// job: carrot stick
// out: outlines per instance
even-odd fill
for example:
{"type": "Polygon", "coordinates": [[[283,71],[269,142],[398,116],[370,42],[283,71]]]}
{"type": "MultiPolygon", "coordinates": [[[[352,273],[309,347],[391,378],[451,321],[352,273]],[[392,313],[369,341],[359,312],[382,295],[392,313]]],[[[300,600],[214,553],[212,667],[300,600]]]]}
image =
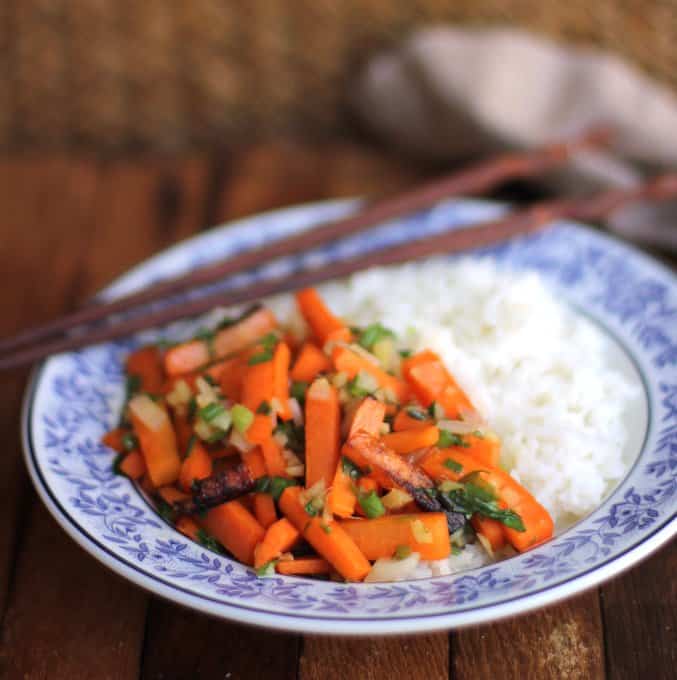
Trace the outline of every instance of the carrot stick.
{"type": "Polygon", "coordinates": [[[254,553],[254,566],[258,568],[273,560],[278,558],[282,553],[289,551],[298,540],[300,536],[299,532],[293,524],[285,517],[273,523],[267,530],[263,539],[256,547],[254,553]]]}
{"type": "Polygon", "coordinates": [[[489,543],[493,551],[501,550],[506,545],[506,538],[504,532],[504,525],[497,520],[476,514],[471,519],[471,523],[476,532],[484,537],[489,543]]]}
{"type": "Polygon", "coordinates": [[[171,505],[177,502],[190,499],[189,495],[177,489],[173,486],[165,486],[157,489],[157,494],[167,503],[171,505]]]}
{"type": "Polygon", "coordinates": [[[273,386],[272,397],[276,406],[278,416],[284,421],[290,420],[293,416],[289,404],[289,368],[291,355],[288,345],[284,342],[279,342],[275,349],[273,357],[273,386]]]}
{"type": "Polygon", "coordinates": [[[219,384],[222,394],[226,397],[236,402],[240,401],[242,385],[248,366],[246,356],[240,355],[231,359],[227,359],[220,363],[220,368],[215,372],[212,366],[207,371],[219,384]],[[218,376],[212,375],[216,372],[218,376]]]}
{"type": "Polygon", "coordinates": [[[191,489],[194,481],[206,478],[212,474],[213,466],[212,460],[209,454],[204,447],[199,441],[194,441],[182,464],[179,477],[179,484],[182,489],[188,493],[191,489]]]}
{"type": "Polygon", "coordinates": [[[240,454],[243,462],[248,469],[253,479],[257,479],[266,475],[267,473],[265,462],[262,454],[260,448],[257,447],[240,454]]]}
{"type": "Polygon", "coordinates": [[[271,438],[260,444],[267,471],[270,476],[290,477],[286,470],[287,464],[282,454],[280,446],[275,439],[271,438]]]}
{"type": "Polygon", "coordinates": [[[101,443],[119,453],[123,453],[125,449],[122,439],[127,431],[122,428],[117,427],[105,433],[101,440],[101,443]]]}
{"type": "Polygon", "coordinates": [[[270,415],[258,414],[255,413],[252,423],[245,433],[246,439],[253,444],[260,444],[271,439],[273,431],[273,425],[270,415]]]}
{"type": "Polygon", "coordinates": [[[325,560],[321,558],[306,557],[292,560],[279,561],[276,566],[276,571],[281,574],[286,575],[308,575],[327,574],[330,570],[330,564],[325,560]]]}
{"type": "Polygon", "coordinates": [[[193,371],[213,360],[236,352],[243,349],[273,329],[277,324],[275,317],[269,309],[260,308],[237,323],[233,325],[218,331],[212,341],[194,340],[182,343],[168,350],[165,355],[165,369],[168,375],[177,375],[193,371]]]}
{"type": "Polygon", "coordinates": [[[426,413],[419,408],[415,407],[406,407],[399,410],[393,422],[393,430],[397,432],[409,430],[424,429],[430,426],[433,422],[432,418],[428,417],[427,412],[424,419],[413,418],[410,414],[409,409],[414,408],[419,412],[426,413]]]}
{"type": "Polygon", "coordinates": [[[350,476],[343,469],[343,460],[339,459],[331,488],[327,496],[327,503],[332,514],[342,517],[349,517],[354,514],[356,502],[356,497],[352,487],[354,483],[350,476]]]}
{"type": "Polygon", "coordinates": [[[137,450],[133,450],[126,454],[125,456],[118,466],[119,471],[130,479],[135,480],[143,476],[146,472],[146,466],[142,454],[137,450]]]}
{"type": "Polygon", "coordinates": [[[303,316],[320,345],[323,346],[329,340],[341,340],[345,342],[350,342],[352,338],[349,328],[328,309],[315,288],[306,288],[296,293],[296,301],[303,316]]]}
{"type": "Polygon", "coordinates": [[[397,432],[390,433],[382,436],[382,441],[392,450],[399,454],[404,454],[409,453],[418,449],[427,448],[436,444],[439,439],[439,429],[434,426],[430,426],[424,429],[413,429],[397,432]]]}
{"type": "Polygon", "coordinates": [[[248,366],[243,380],[241,396],[241,403],[255,413],[263,403],[270,405],[273,396],[274,380],[274,376],[273,361],[271,360],[248,366]]]}
{"type": "Polygon", "coordinates": [[[332,360],[336,371],[344,373],[350,380],[362,371],[372,376],[381,388],[390,393],[393,399],[403,403],[409,392],[407,385],[402,381],[384,371],[373,362],[344,346],[335,346],[332,351],[332,360]]]}
{"type": "Polygon", "coordinates": [[[177,440],[178,449],[181,455],[185,455],[190,441],[194,434],[192,422],[190,422],[185,414],[174,411],[172,418],[177,440]]]}
{"type": "Polygon", "coordinates": [[[470,401],[449,373],[440,358],[433,351],[426,350],[407,359],[402,364],[402,373],[416,396],[421,402],[426,407],[435,402],[439,403],[448,418],[458,418],[462,409],[474,410],[470,401]]]}
{"type": "Polygon", "coordinates": [[[340,408],[337,390],[324,378],[319,378],[312,383],[306,395],[305,414],[306,472],[306,486],[310,487],[323,478],[328,488],[334,476],[339,457],[340,415],[340,408]]]}
{"type": "Polygon", "coordinates": [[[125,368],[127,374],[137,376],[141,382],[141,390],[147,392],[154,394],[158,394],[162,393],[165,378],[163,369],[162,360],[159,350],[154,346],[147,346],[135,351],[127,357],[125,368]]]}
{"type": "Polygon", "coordinates": [[[501,450],[501,441],[492,431],[484,431],[481,437],[475,434],[463,435],[463,441],[470,446],[462,448],[462,450],[474,456],[481,461],[493,467],[497,467],[499,463],[501,450]]]}
{"type": "Polygon", "coordinates": [[[362,581],[371,568],[368,561],[352,539],[342,528],[338,522],[332,521],[326,522],[318,517],[310,517],[300,503],[299,498],[301,491],[300,487],[287,487],[283,492],[280,499],[280,508],[285,515],[303,535],[310,545],[323,557],[348,581],[362,581]]]}
{"type": "Polygon", "coordinates": [[[166,409],[163,405],[153,402],[145,393],[133,397],[129,403],[129,412],[132,423],[139,442],[151,482],[157,487],[173,483],[178,478],[181,466],[181,462],[177,449],[176,436],[166,409]]]}
{"type": "Polygon", "coordinates": [[[421,461],[421,467],[436,481],[446,479],[456,481],[469,473],[477,471],[485,481],[492,485],[496,492],[499,502],[519,515],[526,530],[522,532],[504,526],[503,530],[509,542],[519,551],[524,551],[552,537],[554,527],[552,519],[546,509],[532,496],[530,492],[513,479],[510,475],[499,468],[493,467],[469,454],[455,449],[435,449],[421,461]]]}
{"type": "Polygon", "coordinates": [[[384,421],[385,413],[385,405],[377,400],[367,396],[360,404],[354,413],[349,430],[349,437],[359,431],[364,431],[375,436],[380,435],[380,428],[384,421]]]}
{"type": "Polygon", "coordinates": [[[384,516],[374,519],[349,519],[340,521],[340,525],[352,538],[368,560],[392,557],[399,546],[408,546],[413,551],[419,553],[424,560],[436,560],[446,558],[450,553],[450,542],[448,526],[444,513],[430,512],[384,516]]]}
{"type": "Polygon", "coordinates": [[[253,497],[253,508],[256,519],[264,528],[270,527],[277,519],[277,515],[273,498],[269,493],[255,493],[253,497]]]}
{"type": "Polygon", "coordinates": [[[256,545],[262,540],[265,534],[265,530],[254,517],[239,501],[235,500],[220,505],[208,511],[203,521],[206,529],[213,536],[231,553],[241,562],[252,565],[254,561],[254,553],[256,545]]]}
{"type": "Polygon", "coordinates": [[[178,518],[175,524],[176,529],[194,541],[198,542],[199,530],[200,530],[198,524],[193,519],[183,516],[178,518]]]}
{"type": "Polygon", "coordinates": [[[291,378],[295,381],[311,383],[320,373],[327,372],[331,369],[331,362],[324,352],[312,343],[306,342],[302,347],[291,371],[291,378]]]}

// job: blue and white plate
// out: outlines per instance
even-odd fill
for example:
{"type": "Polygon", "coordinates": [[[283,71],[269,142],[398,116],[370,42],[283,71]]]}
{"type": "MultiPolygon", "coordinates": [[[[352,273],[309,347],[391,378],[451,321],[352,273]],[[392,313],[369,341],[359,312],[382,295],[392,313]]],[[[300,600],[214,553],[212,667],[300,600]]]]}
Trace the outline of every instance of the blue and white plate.
{"type": "MultiPolygon", "coordinates": [[[[590,588],[640,561],[675,535],[677,500],[677,289],[674,276],[648,257],[617,241],[576,223],[560,222],[541,234],[516,240],[506,246],[478,252],[477,257],[496,258],[511,267],[538,271],[573,307],[591,318],[614,340],[627,369],[643,389],[643,407],[636,415],[635,459],[627,476],[596,511],[545,545],[509,560],[451,576],[390,584],[342,584],[291,577],[257,578],[248,568],[190,542],[161,519],[131,482],[111,473],[112,452],[99,443],[102,434],[115,424],[123,396],[122,358],[137,343],[161,336],[159,332],[53,357],[36,369],[27,391],[22,422],[26,462],[41,498],[64,529],[83,547],[113,571],[160,596],[219,617],[289,631],[329,634],[391,634],[438,630],[486,622],[532,610],[590,588]]],[[[337,201],[285,209],[223,226],[171,248],[132,270],[103,292],[104,299],[125,294],[164,277],[178,275],[197,264],[236,253],[350,213],[357,205],[352,201],[337,201]]],[[[499,205],[477,201],[453,201],[337,245],[275,263],[243,278],[248,280],[337,259],[467,223],[493,218],[503,210],[499,205]]],[[[190,334],[197,324],[183,322],[163,331],[167,337],[190,334]]]]}

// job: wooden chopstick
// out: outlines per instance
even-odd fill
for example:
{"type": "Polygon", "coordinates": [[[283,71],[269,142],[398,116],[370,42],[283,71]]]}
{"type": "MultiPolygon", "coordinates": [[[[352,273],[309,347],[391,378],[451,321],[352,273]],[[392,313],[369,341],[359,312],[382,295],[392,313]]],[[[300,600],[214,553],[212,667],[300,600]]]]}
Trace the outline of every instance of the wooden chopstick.
{"type": "Polygon", "coordinates": [[[361,232],[378,224],[431,206],[443,199],[455,196],[481,194],[506,180],[535,175],[565,162],[578,152],[607,144],[611,137],[610,130],[601,127],[591,129],[568,141],[552,144],[531,152],[509,154],[480,163],[394,197],[382,200],[367,206],[356,215],[324,225],[288,238],[270,242],[262,247],[206,266],[182,276],[166,280],[137,292],[106,303],[89,305],[39,326],[0,340],[0,353],[68,331],[80,325],[99,322],[111,315],[220,280],[230,275],[252,269],[280,257],[298,253],[343,237],[361,232]]]}
{"type": "Polygon", "coordinates": [[[220,305],[237,305],[351,274],[370,267],[406,262],[444,253],[452,253],[496,244],[515,236],[524,235],[537,231],[553,220],[559,218],[598,220],[604,218],[626,203],[645,199],[660,200],[677,197],[677,172],[658,176],[634,188],[611,190],[584,198],[554,200],[537,203],[525,209],[513,212],[503,218],[486,222],[479,225],[454,230],[310,269],[261,281],[252,285],[248,284],[225,292],[207,295],[195,300],[176,304],[158,311],[131,318],[109,326],[96,328],[77,336],[70,336],[0,358],[0,371],[35,361],[52,354],[114,339],[180,319],[200,314],[220,305]]]}

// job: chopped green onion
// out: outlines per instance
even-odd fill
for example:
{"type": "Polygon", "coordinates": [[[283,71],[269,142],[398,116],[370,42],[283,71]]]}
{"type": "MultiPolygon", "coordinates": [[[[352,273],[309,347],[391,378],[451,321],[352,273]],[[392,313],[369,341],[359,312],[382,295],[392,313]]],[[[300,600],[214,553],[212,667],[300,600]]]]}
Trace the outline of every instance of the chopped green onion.
{"type": "Polygon", "coordinates": [[[270,479],[270,493],[274,500],[278,501],[284,490],[288,487],[298,485],[297,481],[293,479],[275,476],[270,479]]]}
{"type": "Polygon", "coordinates": [[[131,432],[126,432],[122,437],[121,442],[124,450],[128,452],[138,447],[139,443],[137,437],[131,432]]]}
{"type": "Polygon", "coordinates": [[[398,351],[400,352],[399,353],[402,358],[406,358],[410,357],[413,353],[413,351],[409,349],[402,349],[398,351]]]}
{"type": "Polygon", "coordinates": [[[208,373],[205,373],[201,376],[210,386],[215,387],[219,384],[217,382],[213,377],[213,376],[208,373]]]}
{"type": "Polygon", "coordinates": [[[185,453],[184,458],[187,458],[192,452],[194,446],[197,441],[197,436],[194,434],[192,434],[189,439],[187,444],[185,453]]]}
{"type": "Polygon", "coordinates": [[[231,410],[232,423],[236,430],[242,434],[244,434],[251,425],[254,419],[254,415],[251,410],[241,404],[235,404],[231,410]]]}
{"type": "Polygon", "coordinates": [[[381,500],[374,490],[366,494],[360,494],[358,497],[358,502],[368,519],[373,519],[379,517],[385,514],[385,508],[381,500]]]}
{"type": "Polygon", "coordinates": [[[416,420],[423,421],[427,420],[429,418],[424,411],[418,408],[414,407],[407,407],[406,412],[410,417],[416,420]]]}
{"type": "Polygon", "coordinates": [[[455,556],[459,556],[462,552],[462,548],[461,548],[456,545],[451,545],[451,554],[455,556]]]}
{"type": "Polygon", "coordinates": [[[175,520],[175,512],[171,505],[162,499],[158,499],[156,504],[156,508],[160,516],[167,522],[173,524],[175,520]]]}
{"type": "Polygon", "coordinates": [[[271,351],[274,350],[279,341],[279,338],[277,334],[272,331],[261,338],[258,342],[260,344],[267,350],[271,351]]]}
{"type": "Polygon", "coordinates": [[[225,407],[221,403],[213,402],[200,409],[199,414],[201,419],[208,423],[211,422],[219,416],[225,413],[226,411],[225,407]]]}
{"type": "Polygon", "coordinates": [[[192,420],[195,416],[197,412],[197,401],[195,396],[192,396],[188,403],[187,408],[187,416],[189,420],[192,420]]]}
{"type": "Polygon", "coordinates": [[[360,371],[345,385],[351,397],[364,397],[370,395],[378,388],[378,383],[371,375],[363,371],[360,371]]]}
{"type": "Polygon", "coordinates": [[[443,463],[445,467],[455,472],[459,473],[463,470],[463,466],[459,463],[451,458],[447,458],[443,463]]]}
{"type": "Polygon", "coordinates": [[[332,530],[332,528],[327,524],[321,521],[320,526],[322,529],[326,534],[330,534],[332,530]]]}
{"type": "Polygon", "coordinates": [[[126,379],[126,393],[127,397],[130,397],[141,389],[142,381],[140,376],[135,374],[129,374],[126,379]]]}
{"type": "Polygon", "coordinates": [[[400,560],[406,559],[408,557],[412,554],[412,550],[411,546],[407,545],[399,545],[396,549],[394,555],[395,559],[400,560]]]}
{"type": "Polygon", "coordinates": [[[362,477],[364,473],[362,471],[355,463],[345,456],[342,456],[341,459],[342,471],[347,475],[353,480],[357,480],[362,477]]]}
{"type": "Polygon", "coordinates": [[[276,572],[275,571],[275,566],[278,560],[271,560],[260,567],[255,569],[256,575],[261,578],[274,576],[276,572]]]}
{"type": "Polygon", "coordinates": [[[271,413],[272,409],[270,404],[266,401],[262,401],[259,405],[256,411],[257,414],[268,415],[271,413]]]}
{"type": "Polygon", "coordinates": [[[254,487],[254,491],[258,493],[270,493],[270,487],[271,479],[268,475],[257,478],[254,487]]]}
{"type": "Polygon", "coordinates": [[[439,438],[437,444],[438,448],[447,448],[452,446],[468,448],[470,444],[464,440],[461,436],[444,429],[439,429],[439,438]]]}
{"type": "Polygon", "coordinates": [[[296,399],[301,403],[305,402],[305,397],[308,387],[308,383],[301,381],[294,381],[291,386],[290,393],[291,397],[296,399]]]}
{"type": "Polygon", "coordinates": [[[273,356],[273,352],[270,350],[265,350],[249,358],[248,365],[255,365],[263,363],[272,360],[273,356]]]}
{"type": "Polygon", "coordinates": [[[304,507],[305,511],[308,515],[313,516],[313,517],[317,515],[319,511],[315,506],[313,503],[313,499],[311,499],[304,507]]]}
{"type": "Polygon", "coordinates": [[[202,529],[199,529],[197,535],[198,542],[204,547],[212,551],[219,553],[224,553],[223,549],[217,539],[212,536],[202,529]]]}
{"type": "Polygon", "coordinates": [[[387,338],[394,338],[395,334],[391,330],[386,328],[379,323],[375,323],[368,326],[359,334],[358,343],[367,350],[371,350],[374,345],[381,340],[387,338]]]}

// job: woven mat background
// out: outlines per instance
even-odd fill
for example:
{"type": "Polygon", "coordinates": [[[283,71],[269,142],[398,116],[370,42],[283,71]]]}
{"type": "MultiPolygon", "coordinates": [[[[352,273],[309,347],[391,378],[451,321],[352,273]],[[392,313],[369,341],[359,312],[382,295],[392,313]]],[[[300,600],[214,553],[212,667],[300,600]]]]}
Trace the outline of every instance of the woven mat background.
{"type": "Polygon", "coordinates": [[[512,22],[544,35],[576,43],[602,46],[629,59],[677,89],[677,0],[323,0],[4,0],[0,5],[0,150],[75,146],[112,151],[135,149],[172,150],[238,143],[250,137],[262,138],[281,133],[323,137],[344,131],[347,117],[342,99],[345,85],[358,64],[376,49],[395,43],[416,26],[442,21],[479,24],[512,22]]]}

